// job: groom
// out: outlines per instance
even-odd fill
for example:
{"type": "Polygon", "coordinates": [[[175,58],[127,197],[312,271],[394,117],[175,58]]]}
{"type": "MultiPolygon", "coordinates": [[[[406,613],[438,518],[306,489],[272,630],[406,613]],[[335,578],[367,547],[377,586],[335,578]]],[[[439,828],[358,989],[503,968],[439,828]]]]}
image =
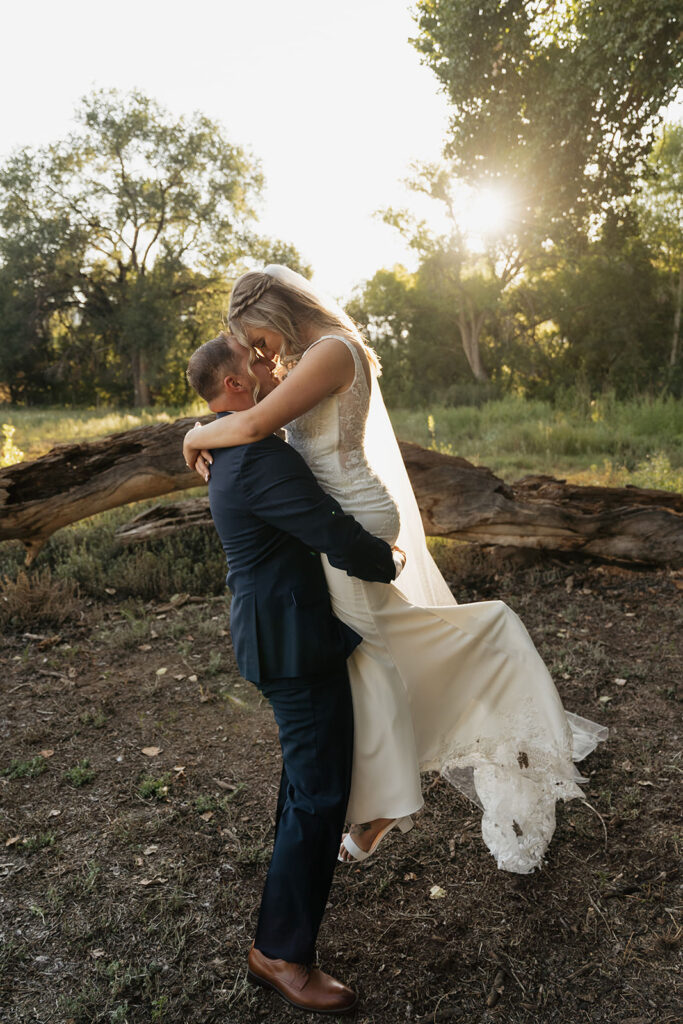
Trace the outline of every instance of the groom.
{"type": "MultiPolygon", "coordinates": [[[[211,513],[229,563],[227,582],[232,593],[231,628],[237,662],[243,676],[253,682],[270,701],[278,725],[283,762],[273,853],[263,893],[256,934],[249,956],[248,977],[253,982],[273,989],[298,1009],[342,1013],[354,1007],[358,999],[353,991],[314,966],[316,937],[329,893],[349,796],[353,740],[353,715],[345,660],[361,639],[332,615],[326,582],[318,553],[325,552],[331,564],[365,580],[388,582],[395,578],[396,563],[389,545],[367,533],[336,501],[322,491],[304,461],[293,448],[274,435],[253,444],[214,450],[209,489],[211,513]]],[[[253,381],[247,370],[248,352],[231,336],[223,334],[194,351],[186,371],[189,382],[219,416],[253,406],[253,381]]],[[[269,361],[261,358],[252,367],[263,396],[277,384],[269,361]]]]}

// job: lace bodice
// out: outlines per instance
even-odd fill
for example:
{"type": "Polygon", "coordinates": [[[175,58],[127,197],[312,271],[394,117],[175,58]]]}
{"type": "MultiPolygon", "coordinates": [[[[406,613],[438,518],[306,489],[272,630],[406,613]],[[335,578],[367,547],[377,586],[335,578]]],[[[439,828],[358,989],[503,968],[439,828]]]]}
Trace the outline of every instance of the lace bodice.
{"type": "Polygon", "coordinates": [[[369,465],[365,444],[370,398],[367,375],[373,380],[365,354],[357,343],[340,335],[326,335],[313,345],[332,336],[347,346],[353,356],[355,372],[351,385],[345,392],[325,398],[312,409],[286,425],[288,442],[302,455],[323,489],[337,500],[345,511],[353,515],[366,529],[391,543],[395,542],[399,528],[399,517],[396,505],[374,467],[369,465]]]}

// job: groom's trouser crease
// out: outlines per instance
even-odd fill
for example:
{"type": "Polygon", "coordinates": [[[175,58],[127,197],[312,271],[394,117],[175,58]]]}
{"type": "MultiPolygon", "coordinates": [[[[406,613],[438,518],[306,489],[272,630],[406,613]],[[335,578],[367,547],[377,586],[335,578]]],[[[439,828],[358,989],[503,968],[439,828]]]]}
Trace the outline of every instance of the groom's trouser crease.
{"type": "Polygon", "coordinates": [[[264,889],[255,940],[256,947],[268,957],[299,963],[311,963],[315,957],[315,941],[327,900],[345,818],[350,787],[353,744],[353,715],[348,677],[345,668],[322,677],[270,680],[258,686],[271,703],[278,726],[283,761],[273,853],[264,889]]]}

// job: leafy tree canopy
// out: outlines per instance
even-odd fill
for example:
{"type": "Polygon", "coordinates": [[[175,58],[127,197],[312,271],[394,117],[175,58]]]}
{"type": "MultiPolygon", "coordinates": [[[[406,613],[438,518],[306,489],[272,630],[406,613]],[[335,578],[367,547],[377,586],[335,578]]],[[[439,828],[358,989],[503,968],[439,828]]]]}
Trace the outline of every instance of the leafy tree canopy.
{"type": "Polygon", "coordinates": [[[453,158],[458,176],[470,181],[505,179],[511,183],[518,198],[519,222],[537,221],[539,231],[552,235],[631,192],[634,180],[650,150],[660,112],[683,85],[683,10],[679,0],[629,0],[628,5],[600,0],[417,0],[418,36],[413,42],[440,81],[453,107],[446,151],[453,158]]]}
{"type": "MultiPolygon", "coordinates": [[[[60,378],[80,381],[86,394],[99,387],[103,395],[148,404],[164,367],[180,368],[200,326],[215,330],[227,301],[226,275],[238,274],[248,262],[277,258],[305,272],[294,247],[260,237],[254,232],[255,204],[264,183],[258,161],[228,140],[220,126],[200,114],[178,119],[142,93],[98,90],[85,98],[76,112],[76,127],[67,138],[44,148],[18,150],[0,168],[0,291],[4,328],[0,327],[0,370],[11,388],[41,367],[50,365],[52,385],[60,378]],[[126,395],[125,376],[132,386],[132,395],[126,395]]],[[[33,382],[34,397],[51,384],[33,382]]]]}

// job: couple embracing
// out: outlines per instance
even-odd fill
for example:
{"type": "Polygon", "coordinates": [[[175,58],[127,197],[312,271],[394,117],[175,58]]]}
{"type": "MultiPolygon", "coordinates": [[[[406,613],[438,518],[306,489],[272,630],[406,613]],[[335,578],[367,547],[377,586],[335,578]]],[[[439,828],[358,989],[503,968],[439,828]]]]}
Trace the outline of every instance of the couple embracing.
{"type": "Polygon", "coordinates": [[[564,710],[551,678],[518,616],[501,601],[458,605],[427,551],[420,515],[379,390],[377,360],[352,321],[338,305],[289,268],[276,265],[243,275],[232,290],[229,331],[199,348],[189,361],[188,380],[219,417],[185,435],[185,461],[208,479],[212,515],[228,559],[233,642],[240,671],[270,700],[279,729],[283,760],[274,846],[249,963],[249,979],[271,988],[298,1008],[340,1014],[356,1005],[355,993],[315,967],[315,942],[336,861],[355,862],[373,854],[394,825],[407,832],[422,803],[419,771],[436,770],[482,807],[482,837],[502,869],[528,874],[539,865],[555,828],[555,801],[582,795],[575,763],[605,738],[606,730],[564,710]]]}

